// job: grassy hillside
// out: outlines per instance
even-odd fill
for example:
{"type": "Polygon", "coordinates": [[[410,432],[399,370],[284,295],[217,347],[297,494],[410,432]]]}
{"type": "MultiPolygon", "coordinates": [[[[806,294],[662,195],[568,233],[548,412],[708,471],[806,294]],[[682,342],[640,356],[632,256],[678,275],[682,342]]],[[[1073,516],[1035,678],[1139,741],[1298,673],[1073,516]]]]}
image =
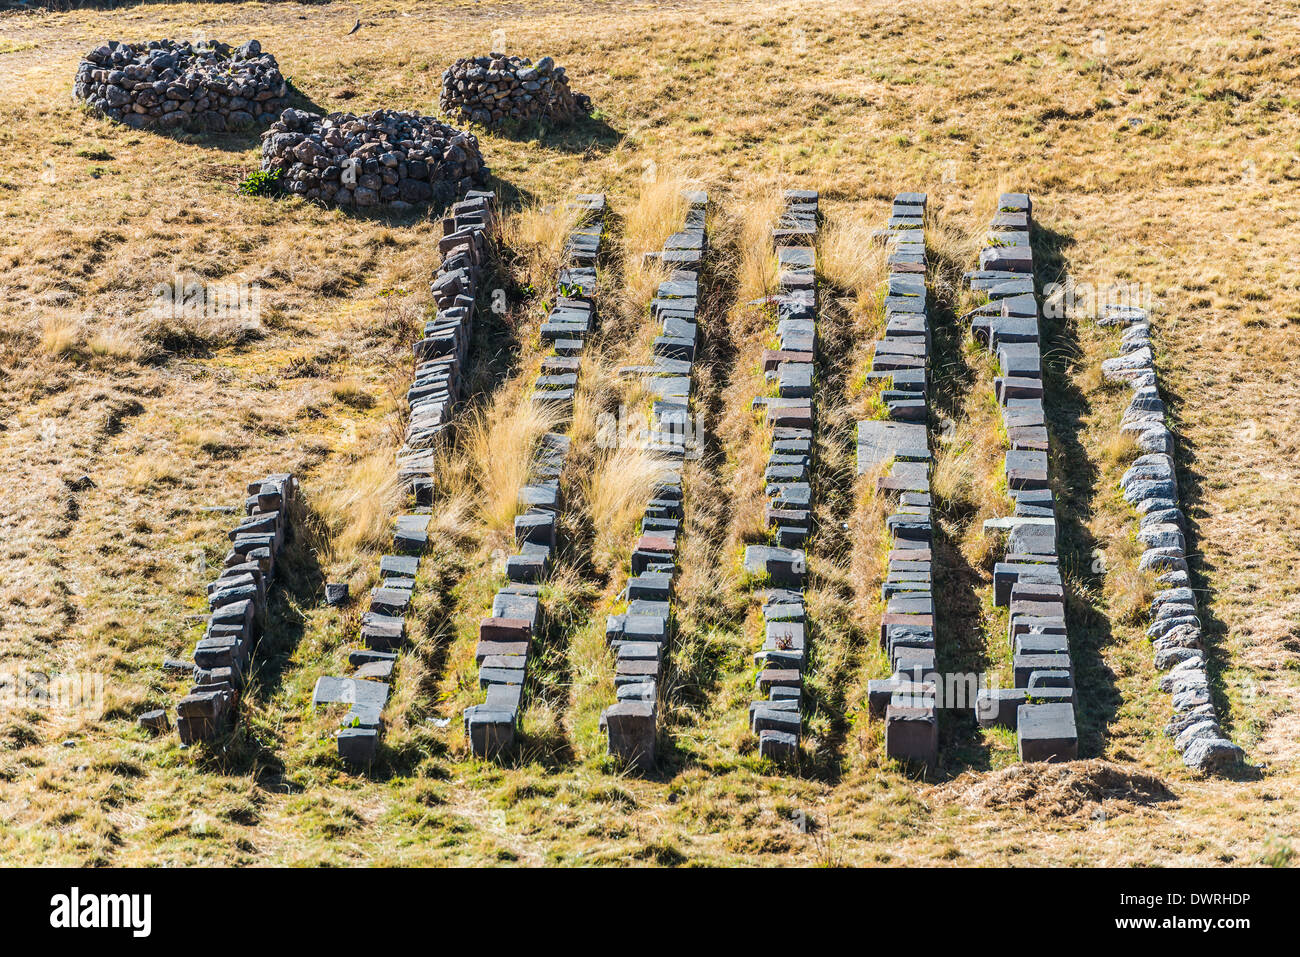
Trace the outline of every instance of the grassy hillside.
{"type": "MultiPolygon", "coordinates": [[[[1294,861],[1300,727],[1300,385],[1293,371],[1300,329],[1294,234],[1300,212],[1299,21],[1270,2],[1047,5],[1020,2],[462,3],[363,0],[351,3],[148,4],[109,11],[0,14],[0,667],[105,673],[108,702],[102,721],[25,708],[0,707],[0,863],[313,863],[1284,864],[1294,861]],[[943,729],[944,766],[924,779],[888,763],[862,697],[882,665],[870,641],[881,515],[852,477],[850,434],[873,325],[878,266],[865,241],[900,190],[930,193],[941,319],[962,306],[951,279],[966,263],[1000,189],[1031,192],[1050,280],[1148,285],[1155,302],[1161,377],[1182,437],[1179,460],[1223,721],[1252,764],[1234,781],[1192,775],[1160,732],[1168,709],[1139,623],[1133,525],[1116,492],[1123,451],[1113,442],[1125,398],[1098,375],[1118,339],[1085,320],[1055,324],[1048,343],[1056,459],[1068,544],[1083,761],[1067,768],[1011,768],[1014,743],[950,719],[943,729]],[[367,588],[398,495],[385,478],[436,251],[436,224],[424,216],[356,216],[234,191],[258,160],[251,136],[166,137],[89,117],[69,97],[78,57],[101,39],[191,38],[198,31],[237,43],[254,36],[320,109],[434,108],[442,67],[503,40],[508,52],[554,56],[601,112],[577,130],[531,138],[478,133],[508,211],[510,313],[479,340],[479,429],[448,463],[436,558],[423,567],[412,651],[401,664],[384,759],[369,777],[342,771],[309,696],[317,676],[337,671],[361,610],[323,607],[324,580],[367,588]],[[608,766],[594,722],[610,695],[601,629],[628,547],[617,484],[629,463],[595,459],[571,520],[585,553],[568,556],[550,591],[553,618],[521,755],[498,765],[471,759],[457,725],[473,671],[472,634],[500,575],[502,478],[492,464],[527,437],[505,425],[534,364],[536,322],[554,259],[554,221],[535,208],[577,191],[607,191],[616,219],[599,354],[609,368],[638,353],[633,322],[650,279],[631,264],[662,238],[664,198],[686,180],[710,187],[720,256],[700,386],[711,442],[688,478],[692,504],[663,773],[645,779],[608,766]],[[826,475],[809,613],[817,624],[809,761],[799,776],[758,765],[742,717],[758,612],[735,567],[761,443],[743,407],[762,385],[753,368],[765,333],[743,304],[764,279],[754,251],[776,186],[822,189],[828,371],[822,386],[826,475]],[[306,506],[238,733],[225,749],[190,749],[136,730],[134,716],[184,693],[160,662],[193,649],[209,566],[224,555],[230,507],[252,475],[297,471],[306,506]],[[262,287],[261,325],[153,320],[151,290],[181,273],[262,287]]],[[[989,565],[977,528],[987,513],[988,373],[951,328],[939,338],[941,403],[955,422],[943,469],[947,639],[965,660],[996,666],[998,620],[982,603],[989,565]]],[[[614,377],[586,384],[588,411],[620,395],[614,377]]]]}

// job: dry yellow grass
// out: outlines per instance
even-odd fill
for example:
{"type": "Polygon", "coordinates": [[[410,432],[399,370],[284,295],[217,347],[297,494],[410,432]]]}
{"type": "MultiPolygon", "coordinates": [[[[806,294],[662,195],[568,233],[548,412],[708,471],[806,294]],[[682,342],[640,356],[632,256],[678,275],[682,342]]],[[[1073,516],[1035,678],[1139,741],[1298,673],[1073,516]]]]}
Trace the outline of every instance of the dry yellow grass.
{"type": "Polygon", "coordinates": [[[639,446],[621,443],[611,448],[599,450],[590,468],[579,479],[594,531],[591,558],[597,571],[606,574],[626,561],[630,553],[634,530],[662,466],[639,446]]]}
{"type": "Polygon", "coordinates": [[[533,204],[511,212],[502,222],[501,237],[503,243],[518,260],[517,272],[526,287],[544,293],[554,284],[558,270],[564,263],[564,248],[567,237],[579,220],[580,210],[570,209],[563,201],[549,204],[533,204]]]}
{"type": "MultiPolygon", "coordinates": [[[[0,654],[5,660],[107,673],[113,710],[101,721],[67,722],[11,712],[0,718],[0,857],[9,862],[82,864],[447,863],[667,860],[804,863],[1249,864],[1293,861],[1297,784],[1300,521],[1300,388],[1292,371],[1300,320],[1300,288],[1293,266],[1299,124],[1292,99],[1298,31],[1271,3],[1103,2],[1061,11],[1028,3],[836,1],[790,8],[744,2],[655,4],[361,2],[354,4],[150,4],[137,9],[0,15],[0,376],[0,484],[0,654]],[[1094,755],[1162,778],[1176,799],[1111,815],[1104,830],[1011,805],[940,805],[920,783],[880,764],[872,723],[844,745],[836,774],[804,778],[760,775],[743,761],[741,737],[717,721],[718,741],[697,740],[687,708],[675,730],[691,747],[659,780],[616,779],[595,759],[594,714],[612,695],[599,625],[571,636],[578,760],[486,769],[443,749],[450,734],[422,721],[460,662],[439,662],[443,609],[431,607],[412,624],[427,654],[401,673],[393,739],[412,774],[374,782],[338,772],[305,715],[314,677],[336,666],[354,627],[343,613],[300,600],[275,694],[249,710],[293,791],[263,788],[248,764],[202,769],[194,755],[133,730],[136,712],[172,705],[183,689],[159,671],[160,657],[192,648],[204,580],[195,556],[220,557],[230,516],[199,509],[237,503],[249,474],[291,469],[303,476],[305,500],[327,502],[353,479],[343,422],[353,421],[362,451],[390,440],[434,261],[436,225],[422,216],[358,218],[301,203],[238,197],[232,185],[258,162],[254,140],[174,138],[126,130],[84,115],[67,98],[78,55],[104,37],[187,35],[201,20],[235,41],[255,35],[323,109],[430,108],[445,60],[487,48],[493,30],[506,23],[512,47],[556,56],[614,132],[590,128],[537,141],[480,136],[494,174],[542,206],[580,190],[605,190],[624,220],[625,252],[651,250],[678,224],[668,195],[638,212],[647,159],[664,185],[682,170],[741,200],[769,181],[824,186],[828,223],[821,268],[862,307],[860,340],[870,338],[872,269],[855,272],[856,236],[882,224],[894,191],[926,189],[942,230],[978,237],[999,187],[1029,190],[1053,263],[1082,283],[1149,283],[1160,307],[1161,377],[1185,443],[1181,462],[1231,730],[1260,768],[1245,781],[1202,780],[1186,772],[1152,723],[1165,706],[1141,629],[1117,618],[1092,670],[1116,701],[1094,755]],[[150,289],[180,273],[262,287],[260,328],[185,329],[150,319],[150,289]],[[793,807],[825,825],[815,838],[791,826],[793,807]],[[60,480],[84,474],[97,484],[70,498],[60,480]],[[485,825],[483,807],[505,807],[507,830],[485,825]],[[352,404],[357,382],[376,399],[369,409],[352,404]]],[[[1062,376],[1080,392],[1076,440],[1096,472],[1076,490],[1109,553],[1132,523],[1112,503],[1118,462],[1106,454],[1125,397],[1095,377],[1114,337],[1081,321],[1062,376]]],[[[488,583],[458,605],[469,629],[491,590],[491,560],[465,547],[469,567],[427,584],[424,601],[488,583]]],[[[692,622],[687,647],[738,655],[747,644],[729,606],[692,622]]],[[[333,520],[318,576],[352,575],[368,536],[333,520]]],[[[710,545],[691,552],[700,593],[728,587],[731,556],[710,545]]],[[[481,533],[473,494],[441,508],[448,535],[481,533]]],[[[635,321],[656,278],[629,272],[635,321]]]]}
{"type": "MultiPolygon", "coordinates": [[[[465,451],[464,484],[455,484],[448,491],[454,496],[459,493],[471,498],[480,519],[489,532],[502,537],[513,536],[513,521],[522,511],[518,494],[528,480],[540,439],[557,425],[555,417],[534,405],[527,397],[529,393],[512,392],[488,411],[475,413],[465,427],[465,451]]],[[[457,471],[453,464],[447,472],[457,471]]]]}

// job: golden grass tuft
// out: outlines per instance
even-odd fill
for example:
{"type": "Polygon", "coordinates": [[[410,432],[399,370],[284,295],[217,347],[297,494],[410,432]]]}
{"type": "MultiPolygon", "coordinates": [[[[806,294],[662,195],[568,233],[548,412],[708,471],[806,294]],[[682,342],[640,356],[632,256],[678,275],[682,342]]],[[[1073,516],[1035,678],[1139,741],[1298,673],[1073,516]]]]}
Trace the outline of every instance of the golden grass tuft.
{"type": "Polygon", "coordinates": [[[590,469],[580,480],[594,530],[592,561],[598,572],[606,574],[630,554],[631,538],[651,490],[662,468],[644,449],[621,441],[616,448],[599,450],[590,469]]]}
{"type": "Polygon", "coordinates": [[[514,518],[523,511],[519,503],[519,490],[528,482],[537,448],[543,435],[555,428],[557,423],[554,415],[535,406],[526,396],[508,398],[495,404],[492,410],[475,412],[466,424],[464,441],[466,486],[452,490],[473,500],[476,515],[488,532],[499,537],[512,532],[514,518]]]}
{"type": "Polygon", "coordinates": [[[656,165],[654,175],[645,179],[636,202],[628,210],[623,221],[623,234],[625,246],[630,256],[638,256],[644,252],[659,250],[670,235],[681,229],[687,208],[684,191],[700,188],[700,181],[684,171],[677,171],[664,175],[656,165]]]}
{"type": "Polygon", "coordinates": [[[350,558],[383,549],[391,543],[391,520],[401,505],[401,489],[393,464],[393,449],[385,447],[368,453],[354,461],[329,485],[314,489],[312,497],[313,508],[328,532],[328,547],[331,558],[350,558]]]}
{"type": "Polygon", "coordinates": [[[887,249],[872,238],[872,233],[881,225],[858,213],[838,212],[831,211],[827,215],[818,236],[817,249],[818,270],[821,278],[831,285],[852,295],[860,312],[873,314],[878,294],[883,282],[888,278],[887,249]]]}
{"type": "Polygon", "coordinates": [[[515,257],[514,269],[521,284],[544,296],[553,288],[557,272],[565,263],[564,247],[567,237],[579,221],[582,211],[568,208],[565,202],[546,205],[534,203],[506,214],[501,224],[501,232],[504,244],[515,257]]]}
{"type": "Polygon", "coordinates": [[[57,315],[48,315],[41,320],[41,348],[44,353],[55,358],[65,357],[77,352],[82,341],[79,324],[67,316],[57,315]]]}
{"type": "Polygon", "coordinates": [[[781,187],[774,183],[762,189],[742,206],[739,221],[739,253],[736,274],[737,299],[742,303],[771,295],[775,290],[778,277],[776,260],[771,232],[784,205],[781,187]]]}

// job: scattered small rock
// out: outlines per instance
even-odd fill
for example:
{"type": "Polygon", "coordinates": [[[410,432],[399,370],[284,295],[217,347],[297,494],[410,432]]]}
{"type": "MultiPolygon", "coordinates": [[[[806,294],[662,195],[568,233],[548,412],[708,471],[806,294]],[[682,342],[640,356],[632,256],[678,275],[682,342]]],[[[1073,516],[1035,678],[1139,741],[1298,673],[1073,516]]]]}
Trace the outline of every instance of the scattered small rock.
{"type": "Polygon", "coordinates": [[[349,595],[349,583],[327,583],[325,586],[325,602],[328,607],[339,607],[343,605],[348,601],[349,595]]]}
{"type": "Polygon", "coordinates": [[[137,719],[137,726],[144,730],[155,732],[164,732],[170,727],[165,709],[156,709],[140,714],[137,719]]]}

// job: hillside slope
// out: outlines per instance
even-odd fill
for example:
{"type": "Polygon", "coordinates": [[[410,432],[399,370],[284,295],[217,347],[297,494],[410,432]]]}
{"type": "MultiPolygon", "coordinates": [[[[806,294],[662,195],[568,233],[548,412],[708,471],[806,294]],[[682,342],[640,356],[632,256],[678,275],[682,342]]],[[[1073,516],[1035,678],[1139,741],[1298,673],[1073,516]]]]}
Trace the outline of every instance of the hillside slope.
{"type": "MultiPolygon", "coordinates": [[[[106,674],[108,708],[102,721],[29,708],[0,707],[0,861],[11,864],[314,863],[1289,864],[1300,798],[1300,507],[1292,490],[1300,481],[1300,279],[1295,270],[1300,19],[1279,4],[1176,1],[1050,8],[1023,2],[615,3],[152,3],[113,11],[0,15],[0,666],[106,674]],[[1077,613],[1087,623],[1082,762],[1068,769],[1011,769],[997,740],[953,749],[928,781],[886,763],[859,699],[871,666],[856,605],[827,588],[827,617],[840,623],[825,680],[843,714],[827,714],[817,759],[803,777],[758,768],[737,728],[744,608],[735,604],[731,548],[743,523],[722,502],[741,455],[731,416],[753,389],[721,357],[708,374],[722,450],[703,476],[684,637],[693,669],[668,729],[677,743],[660,777],[624,776],[604,765],[593,727],[599,692],[580,670],[586,644],[564,650],[555,692],[529,720],[538,746],[502,766],[468,760],[457,727],[470,632],[492,590],[496,543],[469,509],[449,526],[442,581],[424,583],[419,657],[404,674],[390,760],[369,777],[343,772],[309,699],[315,679],[335,668],[357,616],[323,607],[323,581],[366,583],[395,495],[379,478],[396,440],[411,343],[428,307],[438,225],[424,217],[362,217],[234,192],[258,160],[249,137],[172,138],[113,126],[83,113],[69,98],[78,57],[101,39],[189,38],[198,31],[237,43],[254,35],[321,109],[434,108],[443,66],[501,40],[511,52],[554,56],[601,113],[577,131],[534,139],[478,134],[509,209],[599,190],[626,217],[653,182],[691,176],[709,186],[735,256],[773,184],[816,187],[834,224],[882,226],[895,192],[924,189],[957,254],[980,232],[1000,189],[1028,191],[1061,280],[1150,287],[1161,351],[1157,361],[1183,444],[1178,453],[1224,718],[1252,766],[1234,780],[1193,776],[1158,729],[1168,708],[1123,582],[1131,523],[1117,507],[1113,437],[1125,397],[1098,376],[1116,338],[1085,320],[1062,324],[1049,360],[1069,389],[1060,421],[1076,421],[1065,456],[1071,521],[1100,554],[1106,571],[1077,569],[1077,613]],[[294,548],[245,726],[226,752],[190,751],[135,729],[134,716],[184,693],[160,662],[193,649],[209,563],[221,559],[231,516],[204,509],[237,504],[249,476],[293,470],[313,513],[294,548]],[[261,325],[161,326],[149,316],[153,288],[181,273],[262,287],[261,325]]],[[[593,575],[560,583],[576,636],[592,637],[615,583],[593,575]]],[[[739,357],[758,343],[728,302],[713,303],[709,330],[739,357]]],[[[504,362],[483,371],[484,409],[518,385],[518,370],[504,362]]],[[[539,304],[521,284],[511,305],[525,343],[539,304]]],[[[858,304],[844,285],[836,305],[848,350],[858,304]]]]}

